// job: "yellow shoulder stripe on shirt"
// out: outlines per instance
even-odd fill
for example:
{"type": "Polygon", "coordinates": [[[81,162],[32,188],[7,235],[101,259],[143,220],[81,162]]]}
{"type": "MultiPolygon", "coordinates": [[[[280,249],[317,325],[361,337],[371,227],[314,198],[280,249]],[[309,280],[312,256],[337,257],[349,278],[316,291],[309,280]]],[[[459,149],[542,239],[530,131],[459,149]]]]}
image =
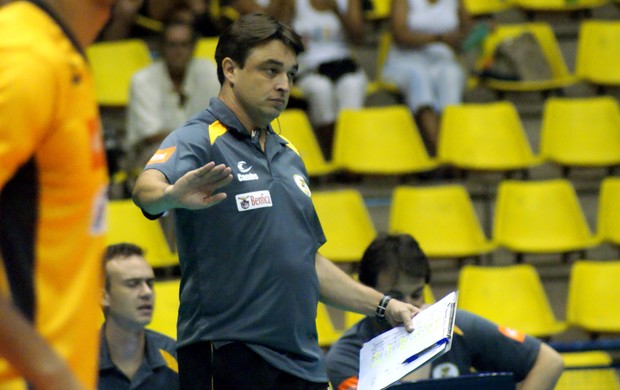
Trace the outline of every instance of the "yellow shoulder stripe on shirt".
{"type": "Polygon", "coordinates": [[[167,367],[176,373],[178,373],[178,365],[177,361],[174,356],[170,354],[170,353],[163,349],[160,349],[159,351],[162,357],[166,363],[167,367]]]}
{"type": "Polygon", "coordinates": [[[209,126],[208,132],[209,130],[209,138],[212,146],[214,144],[216,139],[220,136],[224,134],[228,131],[226,127],[218,120],[209,125],[209,126]]]}
{"type": "Polygon", "coordinates": [[[297,148],[292,144],[290,140],[289,140],[285,137],[280,134],[277,134],[286,141],[287,141],[287,146],[291,148],[297,155],[301,155],[300,154],[297,148]]]}
{"type": "Polygon", "coordinates": [[[459,327],[455,325],[454,328],[454,333],[456,333],[458,335],[463,336],[464,334],[464,333],[459,327]]]}

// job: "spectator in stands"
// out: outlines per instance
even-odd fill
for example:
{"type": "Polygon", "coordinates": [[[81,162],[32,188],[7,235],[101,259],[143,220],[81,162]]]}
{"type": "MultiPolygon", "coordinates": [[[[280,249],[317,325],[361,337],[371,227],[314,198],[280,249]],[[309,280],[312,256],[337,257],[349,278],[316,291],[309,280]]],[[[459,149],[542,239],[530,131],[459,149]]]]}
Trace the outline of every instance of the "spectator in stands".
{"type": "MultiPolygon", "coordinates": [[[[560,355],[548,345],[534,338],[508,328],[496,325],[476,315],[462,310],[457,310],[451,350],[433,362],[413,372],[405,381],[427,378],[455,377],[476,372],[512,372],[521,390],[539,390],[552,389],[564,369],[560,355]]],[[[405,234],[380,236],[371,243],[364,253],[360,266],[359,279],[363,283],[389,295],[423,308],[424,302],[423,287],[429,283],[431,274],[429,261],[414,238],[405,234]]],[[[359,353],[363,343],[390,329],[390,325],[367,316],[347,331],[330,349],[326,357],[328,377],[336,390],[356,390],[359,366],[359,353]]]]}
{"type": "Polygon", "coordinates": [[[296,84],[303,92],[304,98],[308,101],[309,118],[316,132],[319,143],[326,159],[331,159],[331,154],[334,126],[339,110],[346,108],[358,108],[363,107],[368,80],[364,71],[353,57],[349,45],[361,43],[364,38],[364,20],[361,0],[295,0],[291,15],[279,15],[280,19],[290,24],[302,36],[306,50],[299,58],[300,69],[296,84]]]}
{"type": "Polygon", "coordinates": [[[153,270],[144,257],[142,249],[134,244],[122,243],[109,246],[106,250],[103,260],[105,276],[105,287],[102,304],[106,320],[101,331],[98,389],[103,390],[139,389],[150,390],[172,390],[179,389],[178,369],[176,359],[176,344],[174,340],[164,335],[144,328],[151,322],[155,301],[153,288],[154,278],[153,270]]]}
{"type": "Polygon", "coordinates": [[[130,149],[128,166],[130,171],[141,170],[161,142],[171,131],[208,106],[210,98],[217,96],[220,87],[217,77],[216,65],[207,60],[194,58],[193,53],[197,37],[191,25],[183,22],[172,21],[166,25],[162,34],[161,48],[162,58],[135,74],[132,80],[127,115],[127,145],[130,149]]]}
{"type": "Polygon", "coordinates": [[[460,103],[466,83],[466,75],[457,58],[457,54],[471,24],[471,20],[464,7],[461,0],[392,0],[392,8],[389,23],[393,39],[383,70],[383,80],[396,84],[404,95],[406,101],[417,121],[430,154],[434,155],[436,151],[441,112],[447,105],[460,103]]]}

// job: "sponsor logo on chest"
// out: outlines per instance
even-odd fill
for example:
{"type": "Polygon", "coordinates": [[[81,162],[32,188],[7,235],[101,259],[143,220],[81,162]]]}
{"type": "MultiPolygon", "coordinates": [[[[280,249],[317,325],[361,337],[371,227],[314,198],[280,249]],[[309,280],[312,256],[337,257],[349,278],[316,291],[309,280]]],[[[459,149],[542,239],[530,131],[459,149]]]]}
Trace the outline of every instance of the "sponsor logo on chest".
{"type": "Polygon", "coordinates": [[[273,206],[271,196],[269,190],[261,190],[263,191],[258,191],[241,194],[237,194],[235,197],[236,202],[238,211],[242,212],[260,208],[271,207],[273,206]]]}
{"type": "Polygon", "coordinates": [[[258,180],[260,178],[257,174],[249,172],[252,168],[252,166],[247,166],[247,163],[244,161],[239,161],[237,164],[237,169],[241,172],[237,174],[237,178],[239,182],[248,181],[258,180]]]}

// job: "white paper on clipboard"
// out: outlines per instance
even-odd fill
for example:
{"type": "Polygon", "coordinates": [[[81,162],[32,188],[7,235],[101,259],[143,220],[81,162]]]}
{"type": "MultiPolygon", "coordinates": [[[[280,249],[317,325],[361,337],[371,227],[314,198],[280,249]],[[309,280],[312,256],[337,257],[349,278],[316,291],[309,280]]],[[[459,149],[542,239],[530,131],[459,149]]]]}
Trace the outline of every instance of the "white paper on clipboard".
{"type": "Polygon", "coordinates": [[[403,326],[396,327],[376,337],[364,344],[360,352],[360,369],[358,385],[358,390],[378,390],[387,387],[418,368],[440,356],[451,349],[457,298],[457,292],[452,292],[434,304],[417,314],[413,319],[414,331],[410,333],[405,330],[403,326]]]}

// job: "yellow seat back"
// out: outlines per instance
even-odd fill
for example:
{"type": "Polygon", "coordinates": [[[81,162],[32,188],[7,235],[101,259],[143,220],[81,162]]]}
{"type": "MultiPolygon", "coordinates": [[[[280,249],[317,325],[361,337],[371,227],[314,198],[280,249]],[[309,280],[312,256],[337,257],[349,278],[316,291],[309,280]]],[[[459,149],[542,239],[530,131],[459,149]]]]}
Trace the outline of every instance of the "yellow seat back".
{"type": "Polygon", "coordinates": [[[620,384],[616,371],[612,366],[612,359],[610,355],[603,351],[587,351],[583,352],[567,352],[561,353],[565,368],[554,389],[557,390],[572,390],[593,389],[620,390],[620,384]],[[609,368],[604,368],[604,366],[609,366],[609,368]]]}
{"type": "Polygon", "coordinates": [[[464,0],[464,4],[465,8],[470,14],[474,16],[491,14],[499,12],[510,8],[514,6],[515,0],[464,0]]]}
{"type": "Polygon", "coordinates": [[[389,231],[393,233],[407,233],[416,238],[427,256],[445,258],[459,258],[484,254],[493,250],[495,246],[485,237],[467,190],[462,185],[443,185],[432,187],[422,187],[400,186],[396,188],[393,194],[389,223],[389,231]]]}
{"type": "Polygon", "coordinates": [[[540,163],[541,159],[534,155],[518,113],[513,103],[506,101],[492,103],[452,105],[446,108],[442,117],[438,149],[438,159],[443,163],[450,164],[462,169],[502,171],[528,168],[540,163]]]}
{"type": "Polygon", "coordinates": [[[386,60],[393,40],[391,32],[387,29],[380,34],[376,53],[375,78],[368,83],[366,93],[368,95],[384,90],[391,93],[399,93],[398,87],[394,84],[383,80],[383,68],[386,60]]]}
{"type": "Polygon", "coordinates": [[[145,252],[145,257],[151,266],[155,268],[160,267],[169,267],[178,265],[178,258],[176,254],[171,251],[159,222],[149,220],[144,216],[139,208],[129,199],[122,200],[113,200],[109,202],[108,209],[107,224],[108,228],[107,239],[107,245],[125,242],[132,243],[141,247],[145,252]]]}
{"type": "Polygon", "coordinates": [[[409,109],[405,106],[395,105],[394,106],[368,107],[357,110],[346,109],[340,111],[336,124],[333,157],[334,164],[351,172],[362,174],[404,174],[431,170],[437,166],[437,162],[429,157],[409,109]]]}
{"type": "Polygon", "coordinates": [[[359,262],[366,248],[376,236],[376,231],[361,194],[357,190],[349,189],[336,191],[314,192],[312,196],[313,202],[325,234],[327,241],[318,251],[323,255],[334,262],[359,262]]]}
{"type": "Polygon", "coordinates": [[[602,167],[620,164],[620,109],[615,98],[604,96],[602,97],[580,98],[551,98],[546,101],[543,116],[540,147],[543,157],[556,163],[566,166],[602,167]]]}
{"type": "Polygon", "coordinates": [[[381,20],[389,18],[391,11],[391,0],[369,0],[373,8],[365,13],[365,18],[372,20],[381,20]]]}
{"type": "Polygon", "coordinates": [[[326,348],[330,346],[338,340],[342,334],[342,330],[337,329],[332,320],[329,312],[327,307],[323,303],[319,302],[317,307],[316,328],[317,326],[318,340],[319,346],[326,348]]]}
{"type": "Polygon", "coordinates": [[[606,4],[610,0],[577,0],[573,1],[567,0],[513,0],[520,7],[527,10],[538,11],[571,11],[595,8],[606,4]]]}
{"type": "Polygon", "coordinates": [[[212,61],[214,63],[216,63],[215,57],[215,53],[219,38],[220,37],[200,37],[197,42],[194,51],[194,57],[200,58],[212,61]]]}
{"type": "Polygon", "coordinates": [[[155,306],[151,323],[147,327],[152,330],[162,333],[172,338],[177,339],[177,322],[179,306],[179,297],[180,279],[174,279],[176,280],[156,281],[154,285],[155,299],[155,306]]]}
{"type": "Polygon", "coordinates": [[[597,234],[603,241],[615,244],[620,246],[620,178],[614,177],[607,177],[602,182],[599,197],[597,219],[597,234]]]}
{"type": "Polygon", "coordinates": [[[87,48],[86,52],[88,60],[92,68],[94,77],[96,98],[99,104],[105,106],[124,106],[128,103],[131,80],[135,72],[147,66],[152,62],[148,46],[144,41],[137,39],[95,43],[87,48]]]}
{"type": "Polygon", "coordinates": [[[272,122],[273,129],[291,143],[292,147],[298,152],[302,159],[310,176],[320,176],[328,174],[334,171],[334,166],[325,160],[313,129],[305,112],[299,109],[287,109],[281,113],[279,117],[272,122]]]}
{"type": "Polygon", "coordinates": [[[620,41],[620,22],[616,20],[585,20],[581,22],[578,40],[576,63],[576,73],[578,77],[584,80],[595,84],[608,85],[620,85],[620,70],[617,65],[620,61],[620,48],[618,44],[620,41]]]}
{"type": "Polygon", "coordinates": [[[587,261],[581,260],[574,263],[571,267],[567,306],[567,321],[572,325],[591,333],[614,332],[620,332],[620,291],[620,260],[614,261],[587,261]]]}
{"type": "Polygon", "coordinates": [[[559,253],[585,249],[597,244],[599,240],[592,235],[575,191],[571,183],[564,179],[529,181],[530,182],[508,180],[500,183],[495,213],[493,229],[493,239],[497,244],[517,253],[559,253]]]}
{"type": "Polygon", "coordinates": [[[525,32],[530,32],[534,35],[544,54],[552,74],[552,78],[548,80],[516,81],[511,81],[491,79],[486,80],[486,85],[493,89],[509,91],[535,91],[544,90],[562,87],[570,85],[574,83],[576,79],[568,70],[557,40],[551,27],[548,23],[542,22],[531,22],[533,23],[511,24],[503,24],[497,25],[493,31],[486,38],[483,43],[483,51],[480,63],[483,63],[493,56],[495,49],[503,40],[516,37],[525,32]]]}
{"type": "Polygon", "coordinates": [[[536,337],[550,336],[563,332],[566,328],[566,324],[556,319],[536,269],[530,263],[517,265],[496,267],[486,267],[467,265],[461,269],[458,280],[458,289],[459,293],[458,304],[459,308],[475,313],[496,323],[536,337]]]}

